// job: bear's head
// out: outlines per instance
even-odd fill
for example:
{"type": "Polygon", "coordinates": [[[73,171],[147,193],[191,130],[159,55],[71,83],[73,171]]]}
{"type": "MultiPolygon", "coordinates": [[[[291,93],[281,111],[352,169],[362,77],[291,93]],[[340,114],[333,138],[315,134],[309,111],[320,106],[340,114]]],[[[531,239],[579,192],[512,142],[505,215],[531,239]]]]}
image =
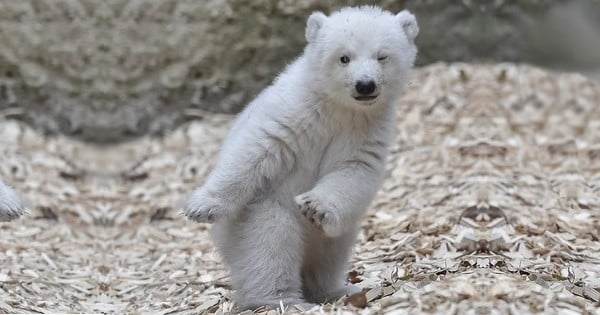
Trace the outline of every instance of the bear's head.
{"type": "Polygon", "coordinates": [[[376,7],[363,6],[346,8],[327,16],[320,12],[315,12],[308,18],[305,35],[308,42],[306,55],[315,75],[314,82],[329,98],[354,107],[363,108],[380,103],[388,102],[399,96],[408,80],[409,72],[413,65],[417,51],[414,41],[419,31],[415,16],[405,10],[395,15],[376,7]]]}

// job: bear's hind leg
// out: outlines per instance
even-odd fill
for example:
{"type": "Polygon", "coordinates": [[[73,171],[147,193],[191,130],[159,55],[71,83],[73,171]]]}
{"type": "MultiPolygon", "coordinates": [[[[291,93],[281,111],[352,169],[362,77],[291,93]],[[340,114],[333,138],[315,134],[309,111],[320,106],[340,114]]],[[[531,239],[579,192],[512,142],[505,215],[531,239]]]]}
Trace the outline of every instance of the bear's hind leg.
{"type": "Polygon", "coordinates": [[[247,209],[236,218],[231,221],[215,226],[214,235],[217,246],[230,268],[232,283],[235,290],[236,305],[239,310],[253,309],[262,306],[280,307],[280,301],[285,306],[301,305],[305,309],[311,306],[303,299],[300,269],[302,264],[304,243],[304,233],[295,207],[288,209],[276,202],[270,201],[264,201],[247,209]]]}
{"type": "Polygon", "coordinates": [[[348,262],[356,237],[356,231],[348,231],[339,237],[331,238],[324,235],[320,235],[311,239],[308,251],[308,258],[302,270],[303,284],[303,290],[308,301],[316,303],[332,302],[345,295],[361,292],[361,288],[350,284],[346,284],[346,278],[348,262]]]}

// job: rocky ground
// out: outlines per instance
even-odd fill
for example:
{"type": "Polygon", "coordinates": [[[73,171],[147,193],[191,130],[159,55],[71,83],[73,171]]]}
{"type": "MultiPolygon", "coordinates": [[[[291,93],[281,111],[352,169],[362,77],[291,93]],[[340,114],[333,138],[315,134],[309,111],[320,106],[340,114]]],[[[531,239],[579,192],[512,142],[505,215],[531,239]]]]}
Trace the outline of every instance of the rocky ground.
{"type": "MultiPolygon", "coordinates": [[[[398,135],[389,160],[387,178],[365,219],[353,257],[348,280],[364,288],[364,293],[310,310],[314,314],[348,312],[398,314],[600,314],[600,86],[576,74],[551,74],[529,66],[509,64],[480,65],[460,64],[436,64],[417,70],[408,92],[398,107],[398,135]]],[[[181,217],[179,203],[208,174],[232,117],[189,110],[186,114],[204,118],[181,127],[164,138],[144,138],[116,146],[96,147],[62,137],[44,137],[21,123],[0,118],[0,176],[22,193],[28,204],[29,213],[19,221],[0,224],[0,313],[89,312],[115,314],[188,314],[229,312],[233,306],[227,272],[210,242],[207,225],[190,222],[181,217]]],[[[0,117],[11,115],[10,109],[0,113],[0,117]]],[[[275,314],[282,310],[256,310],[275,314]]]]}

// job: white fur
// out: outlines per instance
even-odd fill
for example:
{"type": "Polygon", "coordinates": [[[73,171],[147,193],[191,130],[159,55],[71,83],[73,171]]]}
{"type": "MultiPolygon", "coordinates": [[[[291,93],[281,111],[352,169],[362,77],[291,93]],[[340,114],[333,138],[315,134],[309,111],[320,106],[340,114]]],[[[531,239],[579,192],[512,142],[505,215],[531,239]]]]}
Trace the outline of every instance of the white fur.
{"type": "Polygon", "coordinates": [[[20,199],[14,191],[0,180],[0,221],[9,221],[17,218],[23,214],[24,208],[20,199]]]}
{"type": "Polygon", "coordinates": [[[191,219],[202,222],[214,222],[213,235],[216,245],[230,268],[238,306],[243,309],[266,305],[278,306],[280,299],[285,305],[318,303],[350,293],[356,292],[357,288],[345,284],[346,265],[360,225],[360,221],[383,179],[387,149],[394,136],[394,104],[401,94],[415,58],[414,34],[408,35],[405,21],[413,15],[405,11],[395,15],[375,7],[344,8],[328,17],[321,13],[312,14],[307,22],[306,36],[309,43],[301,56],[294,62],[240,114],[223,145],[217,165],[204,184],[189,197],[183,212],[191,219]],[[355,83],[363,78],[376,81],[376,100],[356,101],[355,83]],[[341,55],[347,55],[351,60],[346,65],[340,62],[341,55]]]}

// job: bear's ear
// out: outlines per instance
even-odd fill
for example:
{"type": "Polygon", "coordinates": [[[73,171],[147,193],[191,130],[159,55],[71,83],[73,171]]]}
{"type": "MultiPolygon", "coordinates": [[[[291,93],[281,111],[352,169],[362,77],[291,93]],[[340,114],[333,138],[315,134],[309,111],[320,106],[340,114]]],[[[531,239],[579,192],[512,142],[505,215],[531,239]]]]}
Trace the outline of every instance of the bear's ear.
{"type": "Polygon", "coordinates": [[[398,20],[409,40],[414,41],[419,32],[419,28],[415,16],[408,11],[404,10],[395,15],[398,20]]]}
{"type": "Polygon", "coordinates": [[[311,43],[315,41],[317,37],[319,31],[322,25],[327,18],[328,17],[324,14],[320,12],[313,12],[309,17],[307,23],[305,33],[306,38],[309,43],[311,43]]]}

